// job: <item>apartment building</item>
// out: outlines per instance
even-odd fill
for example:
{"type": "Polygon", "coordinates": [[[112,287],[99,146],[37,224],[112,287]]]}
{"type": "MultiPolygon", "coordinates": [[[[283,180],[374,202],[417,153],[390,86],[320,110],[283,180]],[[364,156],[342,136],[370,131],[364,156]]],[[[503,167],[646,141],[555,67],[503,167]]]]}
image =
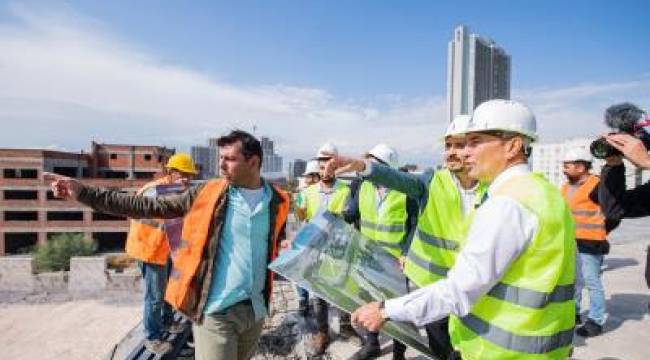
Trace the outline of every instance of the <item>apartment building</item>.
{"type": "Polygon", "coordinates": [[[82,233],[87,237],[97,241],[100,251],[119,250],[123,249],[128,229],[128,222],[126,218],[96,212],[89,208],[75,202],[55,199],[43,176],[44,171],[77,178],[89,185],[118,189],[125,192],[132,193],[145,184],[161,174],[165,163],[176,150],[163,147],[153,146],[102,144],[92,142],[90,153],[24,149],[0,149],[0,255],[23,253],[37,243],[46,241],[51,236],[65,232],[82,233]]]}

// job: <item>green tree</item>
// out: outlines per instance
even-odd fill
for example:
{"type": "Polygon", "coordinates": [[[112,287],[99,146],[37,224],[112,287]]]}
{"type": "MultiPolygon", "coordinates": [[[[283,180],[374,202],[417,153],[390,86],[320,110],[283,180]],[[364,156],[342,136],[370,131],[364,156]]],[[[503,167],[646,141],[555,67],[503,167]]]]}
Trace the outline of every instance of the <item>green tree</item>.
{"type": "Polygon", "coordinates": [[[88,256],[93,254],[97,251],[97,246],[94,241],[85,239],[83,234],[79,233],[61,233],[53,236],[45,242],[36,246],[34,256],[36,268],[37,272],[58,271],[69,270],[70,266],[70,258],[74,256],[88,256]]]}

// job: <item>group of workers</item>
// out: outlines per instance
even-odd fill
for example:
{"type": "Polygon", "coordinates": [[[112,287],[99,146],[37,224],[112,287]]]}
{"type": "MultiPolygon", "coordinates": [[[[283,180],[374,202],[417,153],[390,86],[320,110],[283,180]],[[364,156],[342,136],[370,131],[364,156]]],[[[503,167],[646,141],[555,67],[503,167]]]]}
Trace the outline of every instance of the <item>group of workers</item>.
{"type": "MultiPolygon", "coordinates": [[[[587,321],[578,330],[579,336],[599,335],[605,320],[604,298],[599,273],[606,247],[606,234],[611,229],[593,196],[598,179],[588,173],[591,160],[580,154],[564,159],[568,183],[561,191],[540,175],[531,172],[528,165],[532,142],[537,139],[536,118],[527,106],[511,100],[490,100],[476,107],[472,116],[459,116],[451,122],[444,136],[444,168],[417,175],[398,170],[397,151],[380,143],[360,159],[341,155],[333,144],[323,145],[305,173],[306,185],[295,201],[297,218],[306,222],[324,210],[341,216],[396,258],[396,270],[405,272],[411,292],[401,297],[368,303],[342,319],[341,332],[354,337],[353,325],[369,330],[364,343],[352,359],[371,359],[380,355],[378,332],[387,320],[409,322],[426,329],[431,351],[440,359],[565,359],[570,355],[581,291],[574,292],[575,269],[589,290],[591,304],[587,321]],[[336,174],[355,172],[359,177],[349,185],[337,179],[336,174]]],[[[145,187],[136,195],[87,186],[77,180],[54,175],[52,186],[56,196],[74,199],[97,210],[134,218],[126,252],[140,260],[146,286],[144,323],[150,351],[164,354],[171,346],[161,339],[164,331],[178,331],[166,306],[166,302],[192,320],[197,359],[248,359],[254,353],[268,309],[273,277],[266,267],[289,242],[284,235],[284,227],[292,198],[261,177],[262,148],[258,140],[244,131],[234,131],[218,140],[220,177],[169,196],[146,196],[148,189],[158,184],[185,183],[197,172],[187,154],[170,158],[167,176],[145,187]],[[182,237],[171,262],[161,223],[169,218],[183,218],[182,237]]],[[[323,353],[329,344],[328,303],[315,298],[313,310],[319,329],[312,343],[315,353],[323,353]]],[[[310,311],[307,291],[299,288],[299,313],[306,317],[310,311]]],[[[396,341],[393,347],[393,359],[403,359],[406,346],[396,341]]]]}

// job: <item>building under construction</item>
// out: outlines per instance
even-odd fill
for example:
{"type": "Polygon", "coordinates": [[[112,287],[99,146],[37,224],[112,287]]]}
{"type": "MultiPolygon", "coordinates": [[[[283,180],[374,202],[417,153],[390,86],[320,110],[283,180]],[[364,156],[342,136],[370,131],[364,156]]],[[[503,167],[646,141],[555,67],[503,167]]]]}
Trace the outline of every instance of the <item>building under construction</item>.
{"type": "Polygon", "coordinates": [[[99,251],[122,250],[128,230],[128,222],[126,218],[96,212],[74,201],[67,201],[54,198],[49,186],[43,179],[43,172],[51,172],[80,179],[86,184],[110,188],[118,188],[122,191],[131,193],[161,174],[165,163],[175,150],[170,148],[155,146],[100,144],[92,142],[90,152],[69,152],[34,149],[0,149],[0,255],[17,254],[28,251],[35,244],[46,241],[49,237],[61,233],[81,233],[97,242],[99,251]]]}

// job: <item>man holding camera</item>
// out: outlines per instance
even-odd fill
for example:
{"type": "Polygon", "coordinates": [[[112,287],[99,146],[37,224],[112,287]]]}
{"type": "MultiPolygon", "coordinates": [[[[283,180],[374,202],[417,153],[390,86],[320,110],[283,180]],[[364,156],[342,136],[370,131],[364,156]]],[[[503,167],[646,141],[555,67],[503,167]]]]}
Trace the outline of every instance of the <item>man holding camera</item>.
{"type": "Polygon", "coordinates": [[[591,144],[591,153],[598,158],[605,159],[605,165],[601,172],[601,179],[598,194],[601,199],[601,208],[607,217],[616,219],[640,217],[650,215],[650,181],[631,190],[626,190],[625,179],[625,167],[623,163],[623,156],[641,169],[650,169],[650,156],[647,151],[650,146],[650,120],[647,113],[635,105],[628,103],[623,103],[610,106],[605,112],[605,123],[617,132],[605,135],[591,144]]]}
{"type": "Polygon", "coordinates": [[[643,141],[631,135],[621,133],[605,135],[606,141],[622,153],[622,155],[612,155],[606,158],[606,163],[601,172],[601,184],[599,188],[599,195],[606,195],[612,201],[602,204],[603,211],[608,215],[619,218],[633,218],[646,216],[650,215],[650,181],[626,191],[625,172],[625,167],[623,161],[623,157],[642,169],[650,169],[650,155],[643,141]]]}
{"type": "MultiPolygon", "coordinates": [[[[647,149],[650,144],[650,121],[646,112],[632,104],[626,103],[612,106],[606,110],[606,119],[612,117],[619,118],[628,123],[632,123],[632,131],[625,131],[604,135],[603,139],[615,150],[608,152],[605,158],[606,164],[601,171],[601,181],[599,187],[599,198],[603,199],[601,206],[603,213],[609,218],[619,219],[626,218],[636,218],[650,215],[650,181],[626,191],[625,174],[625,168],[622,160],[625,158],[642,169],[650,169],[650,156],[647,149]]],[[[647,284],[650,288],[650,254],[649,252],[645,275],[647,284]]]]}

